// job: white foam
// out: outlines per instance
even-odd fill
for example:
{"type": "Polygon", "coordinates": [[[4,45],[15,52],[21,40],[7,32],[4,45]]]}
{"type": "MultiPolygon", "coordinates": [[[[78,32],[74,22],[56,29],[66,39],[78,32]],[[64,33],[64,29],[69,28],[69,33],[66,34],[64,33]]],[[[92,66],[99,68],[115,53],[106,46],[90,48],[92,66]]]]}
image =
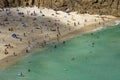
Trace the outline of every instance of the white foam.
{"type": "Polygon", "coordinates": [[[115,25],[120,25],[120,20],[116,20],[115,23],[115,25]]]}

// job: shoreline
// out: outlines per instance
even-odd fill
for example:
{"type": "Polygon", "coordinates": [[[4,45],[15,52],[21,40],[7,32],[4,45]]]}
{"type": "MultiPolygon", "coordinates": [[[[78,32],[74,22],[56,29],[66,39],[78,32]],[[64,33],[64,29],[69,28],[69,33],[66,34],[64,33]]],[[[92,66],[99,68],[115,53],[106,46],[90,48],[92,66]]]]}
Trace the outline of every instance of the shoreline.
{"type": "MultiPolygon", "coordinates": [[[[33,53],[31,52],[37,51],[39,49],[39,52],[41,49],[41,51],[45,49],[46,48],[39,48],[38,49],[38,45],[35,45],[37,48],[33,48],[30,53],[26,53],[25,50],[21,51],[22,54],[19,54],[16,56],[11,55],[4,58],[5,59],[0,60],[0,63],[3,63],[1,64],[0,65],[0,70],[3,70],[11,66],[12,65],[13,65],[22,59],[30,55],[31,54],[33,53]]],[[[67,34],[60,37],[60,43],[62,41],[66,41],[67,40],[75,37],[79,35],[85,34],[98,31],[99,30],[103,29],[104,28],[100,28],[101,25],[97,23],[95,24],[91,24],[86,26],[81,29],[79,29],[73,32],[71,32],[67,34]],[[95,29],[99,29],[97,30],[95,29]]],[[[116,19],[113,19],[109,22],[105,23],[107,22],[102,22],[103,25],[104,23],[107,24],[115,23],[113,22],[120,19],[118,18],[114,18],[116,19]]],[[[55,38],[51,39],[48,43],[48,45],[53,42],[57,42],[56,39],[57,38],[55,38]]]]}
{"type": "MultiPolygon", "coordinates": [[[[0,58],[0,70],[3,70],[7,68],[16,63],[27,56],[28,56],[33,52],[39,49],[40,50],[46,49],[45,48],[45,46],[50,44],[51,43],[58,43],[62,41],[64,41],[79,35],[87,33],[96,31],[103,28],[105,26],[110,23],[110,24],[115,22],[114,21],[118,20],[118,18],[113,16],[107,15],[102,15],[102,17],[98,15],[81,14],[77,14],[74,12],[69,13],[71,14],[67,14],[63,12],[59,11],[57,12],[50,9],[45,8],[43,9],[39,9],[35,7],[33,7],[33,9],[29,15],[31,8],[28,7],[24,8],[19,8],[20,12],[20,16],[17,14],[16,9],[17,8],[10,8],[10,11],[7,11],[16,15],[9,14],[11,15],[4,15],[7,13],[4,10],[2,14],[0,12],[2,18],[0,18],[1,23],[4,20],[2,19],[9,20],[5,23],[4,24],[6,25],[1,26],[1,29],[2,31],[0,35],[1,35],[1,39],[3,38],[3,40],[1,40],[1,45],[0,48],[3,49],[3,51],[1,51],[0,58]],[[7,49],[9,53],[10,54],[4,54],[4,49],[6,50],[6,48],[7,47],[3,46],[7,44],[11,44],[7,46],[9,47],[13,46],[13,48],[7,49]],[[17,36],[12,36],[10,35],[14,33],[19,34],[20,38],[19,39],[15,39],[12,37],[16,37],[17,36]],[[23,22],[25,23],[26,21],[26,24],[23,24],[23,22]],[[6,16],[7,16],[7,18],[3,17],[6,16]],[[42,16],[38,16],[41,15],[42,13],[42,16]],[[35,16],[33,16],[34,13],[35,16]],[[20,21],[17,20],[20,19],[20,21]],[[4,40],[5,37],[6,40],[4,40]],[[22,28],[21,26],[22,23],[22,28]],[[10,31],[7,30],[9,29],[10,31]],[[22,12],[22,16],[21,15],[22,12]],[[32,14],[32,17],[31,15],[32,14]],[[105,18],[102,18],[103,17],[105,18]],[[22,21],[21,19],[22,18],[22,21]]],[[[18,8],[17,9],[18,11],[18,8]]]]}

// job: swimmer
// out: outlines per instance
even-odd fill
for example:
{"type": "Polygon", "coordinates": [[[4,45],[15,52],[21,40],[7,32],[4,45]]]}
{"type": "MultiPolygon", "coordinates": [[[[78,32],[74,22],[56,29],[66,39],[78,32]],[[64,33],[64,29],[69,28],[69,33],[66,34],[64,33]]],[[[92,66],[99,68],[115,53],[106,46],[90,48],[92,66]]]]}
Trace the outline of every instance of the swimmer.
{"type": "Polygon", "coordinates": [[[64,71],[68,71],[65,67],[64,70],[64,71]]]}
{"type": "Polygon", "coordinates": [[[28,73],[29,72],[32,70],[28,69],[28,73]]]}
{"type": "Polygon", "coordinates": [[[74,58],[71,59],[72,61],[76,59],[74,58]]]}
{"type": "Polygon", "coordinates": [[[56,44],[54,47],[55,48],[57,48],[56,44]]]}
{"type": "Polygon", "coordinates": [[[67,42],[63,41],[63,45],[64,44],[67,42]]]}

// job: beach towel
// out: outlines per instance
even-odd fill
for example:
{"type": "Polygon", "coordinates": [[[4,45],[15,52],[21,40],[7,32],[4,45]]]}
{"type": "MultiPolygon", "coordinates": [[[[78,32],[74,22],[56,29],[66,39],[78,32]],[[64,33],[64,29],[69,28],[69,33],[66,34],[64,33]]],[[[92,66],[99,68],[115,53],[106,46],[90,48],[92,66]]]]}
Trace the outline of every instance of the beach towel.
{"type": "Polygon", "coordinates": [[[14,33],[13,35],[12,33],[12,37],[17,39],[18,38],[19,38],[17,34],[14,33]]]}
{"type": "Polygon", "coordinates": [[[22,23],[22,27],[26,27],[28,26],[24,23],[22,23]]]}

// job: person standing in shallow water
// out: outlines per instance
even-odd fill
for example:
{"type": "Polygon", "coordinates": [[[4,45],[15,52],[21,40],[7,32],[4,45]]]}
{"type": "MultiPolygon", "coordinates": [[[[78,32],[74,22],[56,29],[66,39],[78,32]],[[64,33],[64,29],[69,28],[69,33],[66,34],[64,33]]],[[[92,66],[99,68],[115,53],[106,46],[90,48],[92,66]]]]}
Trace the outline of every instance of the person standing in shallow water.
{"type": "Polygon", "coordinates": [[[31,72],[30,68],[29,70],[28,68],[28,72],[31,72]]]}
{"type": "Polygon", "coordinates": [[[20,76],[20,77],[24,77],[23,73],[21,71],[20,76]]]}
{"type": "Polygon", "coordinates": [[[57,48],[56,44],[54,47],[55,48],[57,48]]]}

